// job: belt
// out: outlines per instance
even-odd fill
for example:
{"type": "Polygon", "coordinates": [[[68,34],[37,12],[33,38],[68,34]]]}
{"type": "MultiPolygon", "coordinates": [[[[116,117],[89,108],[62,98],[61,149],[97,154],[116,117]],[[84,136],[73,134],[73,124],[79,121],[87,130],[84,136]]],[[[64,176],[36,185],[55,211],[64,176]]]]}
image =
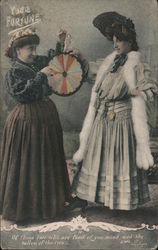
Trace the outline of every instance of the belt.
{"type": "Polygon", "coordinates": [[[128,100],[125,100],[109,102],[104,103],[104,105],[102,104],[98,110],[98,113],[103,114],[107,117],[110,119],[108,120],[114,120],[115,118],[116,113],[120,113],[119,112],[131,110],[132,108],[131,100],[130,99],[126,99],[128,100]]]}
{"type": "Polygon", "coordinates": [[[116,112],[114,113],[120,112],[124,110],[130,110],[132,107],[131,101],[129,98],[128,100],[118,101],[105,103],[105,111],[106,109],[107,113],[112,111],[116,112]]]}

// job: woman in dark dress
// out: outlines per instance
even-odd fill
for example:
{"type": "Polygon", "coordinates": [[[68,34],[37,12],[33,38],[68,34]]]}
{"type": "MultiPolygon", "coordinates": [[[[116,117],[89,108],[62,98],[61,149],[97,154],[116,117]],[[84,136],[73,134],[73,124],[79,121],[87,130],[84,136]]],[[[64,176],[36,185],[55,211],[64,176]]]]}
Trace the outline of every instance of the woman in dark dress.
{"type": "Polygon", "coordinates": [[[65,202],[69,199],[70,192],[70,188],[64,153],[62,130],[57,110],[55,105],[49,97],[52,93],[52,89],[48,84],[48,76],[52,75],[52,71],[48,65],[49,58],[40,56],[36,56],[36,48],[40,41],[39,37],[36,35],[32,29],[29,28],[15,32],[11,40],[6,54],[13,59],[13,64],[6,74],[5,84],[10,95],[17,101],[17,105],[12,110],[7,119],[5,126],[2,144],[1,161],[0,203],[0,210],[3,219],[18,222],[30,219],[47,219],[54,218],[58,215],[62,214],[65,202]]]}

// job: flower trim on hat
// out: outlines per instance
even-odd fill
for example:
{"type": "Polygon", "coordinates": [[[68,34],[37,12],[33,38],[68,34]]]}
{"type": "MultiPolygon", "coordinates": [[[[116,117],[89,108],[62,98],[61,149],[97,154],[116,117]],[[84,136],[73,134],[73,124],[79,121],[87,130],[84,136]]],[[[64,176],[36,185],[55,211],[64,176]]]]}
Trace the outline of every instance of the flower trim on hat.
{"type": "Polygon", "coordinates": [[[122,32],[122,33],[126,34],[127,33],[127,29],[133,31],[135,31],[135,27],[134,24],[130,18],[126,18],[126,17],[122,20],[116,20],[112,25],[113,28],[118,25],[119,26],[121,26],[122,32]]]}
{"type": "Polygon", "coordinates": [[[27,28],[25,29],[16,31],[12,36],[10,40],[9,41],[8,48],[11,48],[12,45],[15,40],[24,36],[35,35],[35,29],[31,28],[27,28]]]}

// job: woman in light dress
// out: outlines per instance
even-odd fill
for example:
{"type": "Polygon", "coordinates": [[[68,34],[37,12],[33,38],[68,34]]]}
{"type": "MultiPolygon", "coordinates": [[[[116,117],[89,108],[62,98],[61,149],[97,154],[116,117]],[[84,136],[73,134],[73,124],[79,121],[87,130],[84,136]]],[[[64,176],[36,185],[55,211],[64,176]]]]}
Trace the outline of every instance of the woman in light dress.
{"type": "Polygon", "coordinates": [[[150,200],[146,170],[153,165],[153,158],[150,151],[149,140],[145,102],[152,99],[157,90],[157,86],[150,76],[150,70],[147,64],[142,63],[140,54],[136,38],[135,26],[131,20],[115,12],[107,12],[101,14],[94,19],[93,23],[101,32],[106,37],[113,42],[115,51],[106,57],[99,69],[97,74],[96,81],[92,89],[91,99],[86,117],[84,121],[82,130],[80,134],[80,145],[78,150],[73,157],[74,162],[80,166],[73,182],[73,188],[76,195],[66,210],[72,210],[76,208],[83,208],[87,205],[87,201],[100,203],[112,209],[126,210],[130,210],[134,209],[150,200]]]}

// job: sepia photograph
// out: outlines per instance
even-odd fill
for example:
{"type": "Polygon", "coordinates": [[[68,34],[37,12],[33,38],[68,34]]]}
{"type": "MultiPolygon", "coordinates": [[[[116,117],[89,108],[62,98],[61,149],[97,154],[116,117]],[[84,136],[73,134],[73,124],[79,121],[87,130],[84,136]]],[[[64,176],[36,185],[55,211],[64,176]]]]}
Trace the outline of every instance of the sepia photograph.
{"type": "Polygon", "coordinates": [[[158,0],[0,0],[1,17],[0,28],[0,141],[0,214],[1,234],[0,245],[2,249],[31,249],[116,250],[158,250],[158,63],[158,0]]]}

